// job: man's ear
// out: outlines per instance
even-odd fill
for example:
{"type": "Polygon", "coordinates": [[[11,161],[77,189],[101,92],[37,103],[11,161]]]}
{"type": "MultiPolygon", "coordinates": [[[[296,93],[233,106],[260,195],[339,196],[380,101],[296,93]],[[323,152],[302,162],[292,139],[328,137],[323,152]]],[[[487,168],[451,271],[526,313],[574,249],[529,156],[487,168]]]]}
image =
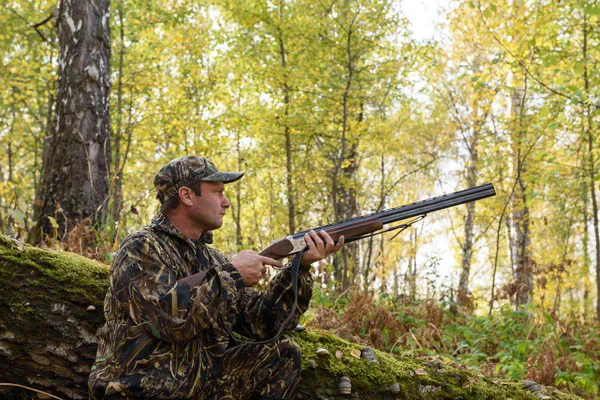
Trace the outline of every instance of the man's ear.
{"type": "Polygon", "coordinates": [[[192,197],[194,196],[194,193],[191,188],[190,188],[186,186],[182,186],[178,191],[179,198],[181,203],[188,206],[192,206],[193,205],[193,201],[192,197]]]}

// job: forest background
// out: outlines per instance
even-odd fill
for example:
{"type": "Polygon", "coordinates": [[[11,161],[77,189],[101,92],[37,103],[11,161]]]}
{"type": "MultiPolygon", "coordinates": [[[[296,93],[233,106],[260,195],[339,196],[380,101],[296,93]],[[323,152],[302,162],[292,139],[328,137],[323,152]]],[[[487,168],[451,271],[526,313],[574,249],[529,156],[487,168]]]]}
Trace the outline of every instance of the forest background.
{"type": "Polygon", "coordinates": [[[492,375],[534,379],[592,399],[598,395],[600,346],[597,334],[600,315],[600,237],[598,227],[600,30],[600,4],[596,1],[450,1],[442,11],[441,34],[427,40],[414,38],[407,16],[411,7],[390,0],[268,1],[112,1],[108,16],[108,1],[97,1],[92,10],[104,50],[89,53],[100,63],[73,74],[71,84],[99,88],[92,134],[66,128],[77,109],[66,78],[84,40],[73,40],[83,25],[74,17],[75,2],[9,0],[0,14],[0,225],[2,234],[50,248],[71,250],[109,263],[121,239],[148,222],[157,211],[152,182],[155,172],[169,160],[189,153],[208,156],[223,170],[246,171],[244,179],[227,187],[232,206],[223,228],[215,234],[215,245],[228,255],[249,247],[257,250],[290,233],[488,182],[495,184],[497,197],[431,215],[392,240],[387,234],[349,246],[337,257],[316,267],[317,284],[307,324],[335,330],[339,335],[403,355],[441,355],[492,375]],[[96,202],[76,198],[72,187],[91,187],[96,202]],[[84,149],[85,168],[76,168],[72,148],[84,149]],[[56,197],[58,181],[69,184],[69,199],[56,197]]]}

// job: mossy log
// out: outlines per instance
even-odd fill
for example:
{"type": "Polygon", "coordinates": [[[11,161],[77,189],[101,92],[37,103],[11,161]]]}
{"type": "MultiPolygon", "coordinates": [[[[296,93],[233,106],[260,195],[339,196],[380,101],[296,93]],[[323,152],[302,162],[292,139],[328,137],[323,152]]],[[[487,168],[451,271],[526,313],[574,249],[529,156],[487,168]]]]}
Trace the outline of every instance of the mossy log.
{"type": "MultiPolygon", "coordinates": [[[[96,343],[95,332],[103,323],[103,301],[107,286],[108,267],[72,253],[47,251],[21,244],[0,236],[0,383],[12,383],[35,388],[65,399],[78,399],[87,398],[86,382],[95,354],[96,343]]],[[[337,399],[449,399],[482,400],[489,399],[538,400],[543,395],[525,390],[524,383],[503,381],[488,378],[438,360],[399,359],[388,354],[376,351],[377,363],[358,357],[359,346],[343,340],[326,332],[309,330],[304,332],[291,334],[303,349],[303,370],[298,398],[314,400],[337,399]],[[353,394],[341,396],[338,392],[338,382],[342,375],[349,376],[353,394]],[[315,351],[320,347],[327,349],[330,355],[318,356],[315,351]],[[397,384],[400,391],[394,395],[390,389],[391,384],[397,384]]],[[[36,395],[14,387],[0,386],[0,398],[32,398],[36,395]]],[[[577,399],[550,388],[544,393],[552,399],[577,399]]]]}

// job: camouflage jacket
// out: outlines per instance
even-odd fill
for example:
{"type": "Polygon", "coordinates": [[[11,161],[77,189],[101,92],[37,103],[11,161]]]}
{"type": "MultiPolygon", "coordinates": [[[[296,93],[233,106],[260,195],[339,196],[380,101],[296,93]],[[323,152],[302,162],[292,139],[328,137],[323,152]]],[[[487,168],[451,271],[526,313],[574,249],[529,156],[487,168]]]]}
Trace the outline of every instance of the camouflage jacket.
{"type": "MultiPolygon", "coordinates": [[[[91,398],[101,398],[112,395],[153,398],[197,398],[204,383],[220,374],[222,357],[229,345],[231,330],[252,339],[266,339],[275,335],[280,325],[288,315],[294,300],[289,267],[272,279],[267,291],[259,292],[244,286],[241,276],[224,254],[206,245],[212,242],[207,234],[196,241],[185,237],[166,217],[159,215],[152,223],[126,238],[120,246],[110,270],[109,287],[104,306],[106,323],[98,332],[98,344],[97,357],[92,367],[89,384],[91,398]],[[193,288],[176,281],[202,270],[208,271],[201,285],[193,288]]],[[[298,309],[288,328],[296,325],[301,314],[307,309],[312,293],[312,279],[309,267],[301,266],[298,287],[298,309]]]]}

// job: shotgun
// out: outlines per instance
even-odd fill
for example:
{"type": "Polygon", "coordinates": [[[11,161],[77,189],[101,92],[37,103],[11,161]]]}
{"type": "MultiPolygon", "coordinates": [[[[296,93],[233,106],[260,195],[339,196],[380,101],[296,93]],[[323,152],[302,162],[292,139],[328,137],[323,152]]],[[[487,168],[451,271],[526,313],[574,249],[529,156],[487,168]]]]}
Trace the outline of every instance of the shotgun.
{"type": "MultiPolygon", "coordinates": [[[[429,213],[494,196],[496,193],[492,183],[483,185],[427,199],[410,204],[355,218],[338,223],[321,226],[313,229],[317,231],[325,230],[335,242],[343,235],[346,243],[355,241],[394,230],[403,230],[426,217],[429,213]],[[399,221],[410,219],[414,218],[406,223],[394,226],[384,230],[384,225],[399,221]]],[[[280,259],[300,252],[306,246],[304,236],[309,230],[296,233],[274,242],[258,254],[275,259],[280,259]]]]}

